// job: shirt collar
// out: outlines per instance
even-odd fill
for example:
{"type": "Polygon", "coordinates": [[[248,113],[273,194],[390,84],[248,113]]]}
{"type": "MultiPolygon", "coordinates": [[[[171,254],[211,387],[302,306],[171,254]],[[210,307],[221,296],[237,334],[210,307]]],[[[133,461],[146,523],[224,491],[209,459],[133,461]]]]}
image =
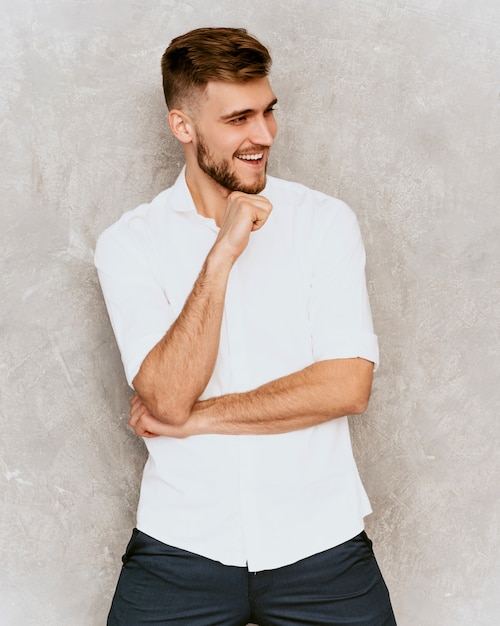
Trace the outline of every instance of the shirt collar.
{"type": "Polygon", "coordinates": [[[192,196],[187,185],[185,173],[186,173],[186,167],[184,164],[173,186],[174,196],[175,200],[173,204],[173,211],[181,213],[186,212],[197,212],[192,196]]]}

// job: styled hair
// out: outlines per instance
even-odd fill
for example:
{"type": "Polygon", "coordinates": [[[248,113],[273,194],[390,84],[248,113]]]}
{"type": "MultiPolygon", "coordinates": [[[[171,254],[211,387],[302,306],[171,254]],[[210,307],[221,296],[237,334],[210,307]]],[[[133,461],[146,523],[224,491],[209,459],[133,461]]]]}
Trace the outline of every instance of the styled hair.
{"type": "Polygon", "coordinates": [[[253,79],[267,76],[271,66],[271,57],[266,47],[242,28],[199,28],[173,39],[163,55],[161,65],[165,98],[168,109],[178,108],[190,101],[196,92],[202,93],[209,81],[238,82],[246,82],[253,79]]]}

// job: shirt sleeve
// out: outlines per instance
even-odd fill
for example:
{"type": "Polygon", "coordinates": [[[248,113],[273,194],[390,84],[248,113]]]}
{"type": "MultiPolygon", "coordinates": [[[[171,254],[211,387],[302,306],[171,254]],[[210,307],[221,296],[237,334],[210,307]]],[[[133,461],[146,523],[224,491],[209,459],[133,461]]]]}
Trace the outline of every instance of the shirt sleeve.
{"type": "Polygon", "coordinates": [[[315,254],[310,297],[310,320],[314,360],[361,357],[373,362],[377,366],[379,361],[378,340],[374,333],[365,277],[365,252],[358,223],[354,213],[344,202],[336,201],[334,205],[326,208],[328,216],[319,236],[315,254]]]}
{"type": "Polygon", "coordinates": [[[120,352],[127,380],[130,386],[144,359],[152,348],[159,342],[175,319],[175,315],[165,293],[158,270],[154,262],[152,248],[143,234],[126,223],[119,223],[103,232],[97,243],[94,260],[110,320],[120,352]]]}

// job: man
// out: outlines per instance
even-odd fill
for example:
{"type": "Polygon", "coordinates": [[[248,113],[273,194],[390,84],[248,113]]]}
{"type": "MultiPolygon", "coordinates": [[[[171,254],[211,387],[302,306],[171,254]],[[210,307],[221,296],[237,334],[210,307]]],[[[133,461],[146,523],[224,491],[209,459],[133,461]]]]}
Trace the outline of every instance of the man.
{"type": "Polygon", "coordinates": [[[145,438],[149,453],[143,476],[137,523],[123,559],[124,563],[108,620],[109,625],[169,624],[211,626],[310,624],[353,624],[375,626],[395,624],[388,594],[363,527],[363,517],[371,511],[353,459],[346,416],[366,410],[378,351],[366,292],[363,246],[355,217],[346,204],[300,185],[266,176],[269,152],[277,131],[274,110],[277,100],[268,80],[271,59],[266,48],[242,29],[197,29],[173,40],[161,59],[170,128],[183,147],[186,163],[175,185],[123,217],[99,238],[95,263],[129,382],[134,389],[129,422],[136,434],[145,438]]]}

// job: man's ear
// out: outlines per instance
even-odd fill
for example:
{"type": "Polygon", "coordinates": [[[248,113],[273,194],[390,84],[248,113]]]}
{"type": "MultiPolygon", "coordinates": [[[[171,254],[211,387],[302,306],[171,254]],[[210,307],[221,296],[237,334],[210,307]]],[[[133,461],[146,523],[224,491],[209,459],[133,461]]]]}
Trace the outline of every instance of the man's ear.
{"type": "Polygon", "coordinates": [[[169,125],[174,136],[181,142],[185,144],[192,142],[195,134],[194,129],[194,125],[190,117],[184,112],[178,109],[172,109],[169,113],[169,125]]]}

